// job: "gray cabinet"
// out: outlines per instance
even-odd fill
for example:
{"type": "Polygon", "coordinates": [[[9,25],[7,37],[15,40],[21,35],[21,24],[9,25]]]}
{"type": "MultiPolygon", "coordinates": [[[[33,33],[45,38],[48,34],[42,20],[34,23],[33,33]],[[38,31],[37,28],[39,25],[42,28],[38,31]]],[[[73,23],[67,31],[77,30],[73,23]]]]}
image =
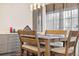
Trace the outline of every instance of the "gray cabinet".
{"type": "Polygon", "coordinates": [[[0,34],[0,53],[5,53],[18,51],[20,50],[20,44],[19,37],[17,33],[11,33],[13,34],[8,33],[10,34],[0,34]]]}

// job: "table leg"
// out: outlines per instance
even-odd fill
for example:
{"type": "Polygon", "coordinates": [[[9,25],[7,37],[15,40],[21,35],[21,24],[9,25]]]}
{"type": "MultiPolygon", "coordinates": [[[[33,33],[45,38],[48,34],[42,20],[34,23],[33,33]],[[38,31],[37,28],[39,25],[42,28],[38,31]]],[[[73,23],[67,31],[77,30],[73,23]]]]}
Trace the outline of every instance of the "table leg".
{"type": "Polygon", "coordinates": [[[50,41],[46,39],[45,42],[45,56],[50,56],[50,41]]]}
{"type": "Polygon", "coordinates": [[[65,41],[63,41],[63,47],[66,47],[67,42],[65,41]]]}

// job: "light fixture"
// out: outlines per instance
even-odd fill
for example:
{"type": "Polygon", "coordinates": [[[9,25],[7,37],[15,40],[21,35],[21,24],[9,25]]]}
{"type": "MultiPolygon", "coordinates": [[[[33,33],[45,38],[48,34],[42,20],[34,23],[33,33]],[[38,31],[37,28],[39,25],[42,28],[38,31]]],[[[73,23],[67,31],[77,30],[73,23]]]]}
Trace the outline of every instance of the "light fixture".
{"type": "Polygon", "coordinates": [[[34,4],[33,7],[34,5],[34,10],[36,10],[36,3],[34,3],[34,4]]]}
{"type": "MultiPolygon", "coordinates": [[[[33,5],[32,3],[30,7],[31,11],[35,10],[39,8],[41,8],[42,4],[39,3],[39,4],[34,3],[33,5]]],[[[44,5],[43,4],[43,6],[44,6],[44,5]]]]}
{"type": "Polygon", "coordinates": [[[43,2],[42,7],[45,7],[45,4],[43,2]]]}
{"type": "Polygon", "coordinates": [[[41,6],[40,2],[37,6],[39,9],[41,6]]]}

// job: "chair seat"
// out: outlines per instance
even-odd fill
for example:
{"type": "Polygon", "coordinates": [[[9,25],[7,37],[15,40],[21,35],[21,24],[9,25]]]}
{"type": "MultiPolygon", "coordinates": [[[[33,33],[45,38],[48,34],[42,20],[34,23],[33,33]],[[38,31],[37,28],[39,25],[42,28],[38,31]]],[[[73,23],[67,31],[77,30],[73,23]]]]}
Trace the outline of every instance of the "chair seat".
{"type": "MultiPolygon", "coordinates": [[[[65,54],[66,48],[64,47],[60,47],[62,48],[52,48],[51,51],[54,52],[62,54],[65,54]]],[[[73,51],[73,49],[69,49],[68,53],[72,53],[73,51]]]]}
{"type": "MultiPolygon", "coordinates": [[[[31,50],[37,52],[38,52],[38,47],[29,45],[22,45],[22,48],[31,50]]],[[[44,48],[40,48],[40,52],[44,52],[45,49],[44,48]]]]}
{"type": "Polygon", "coordinates": [[[59,48],[52,48],[51,51],[58,53],[65,54],[65,48],[63,47],[59,48]]]}

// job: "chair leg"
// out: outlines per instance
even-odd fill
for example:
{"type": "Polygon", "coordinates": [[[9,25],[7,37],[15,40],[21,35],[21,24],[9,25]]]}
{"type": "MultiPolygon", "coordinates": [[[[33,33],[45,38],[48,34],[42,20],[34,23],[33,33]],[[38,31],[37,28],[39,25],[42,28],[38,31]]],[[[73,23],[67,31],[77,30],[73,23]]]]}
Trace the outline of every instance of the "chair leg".
{"type": "Polygon", "coordinates": [[[26,49],[26,56],[28,56],[28,51],[26,49]]]}
{"type": "Polygon", "coordinates": [[[27,50],[27,56],[32,56],[33,54],[33,53],[27,50]]]}
{"type": "Polygon", "coordinates": [[[27,56],[28,55],[28,51],[26,50],[23,51],[25,52],[21,53],[25,56],[27,56]]]}
{"type": "Polygon", "coordinates": [[[24,50],[25,49],[21,49],[21,56],[23,56],[24,50]]]}
{"type": "Polygon", "coordinates": [[[27,49],[27,56],[30,56],[31,54],[27,49]]]}
{"type": "Polygon", "coordinates": [[[63,41],[63,47],[65,47],[67,43],[66,41],[63,41]]]}
{"type": "Polygon", "coordinates": [[[51,52],[51,56],[55,56],[55,53],[53,52],[51,52]]]}
{"type": "Polygon", "coordinates": [[[44,56],[44,52],[42,52],[41,55],[44,56]]]}

